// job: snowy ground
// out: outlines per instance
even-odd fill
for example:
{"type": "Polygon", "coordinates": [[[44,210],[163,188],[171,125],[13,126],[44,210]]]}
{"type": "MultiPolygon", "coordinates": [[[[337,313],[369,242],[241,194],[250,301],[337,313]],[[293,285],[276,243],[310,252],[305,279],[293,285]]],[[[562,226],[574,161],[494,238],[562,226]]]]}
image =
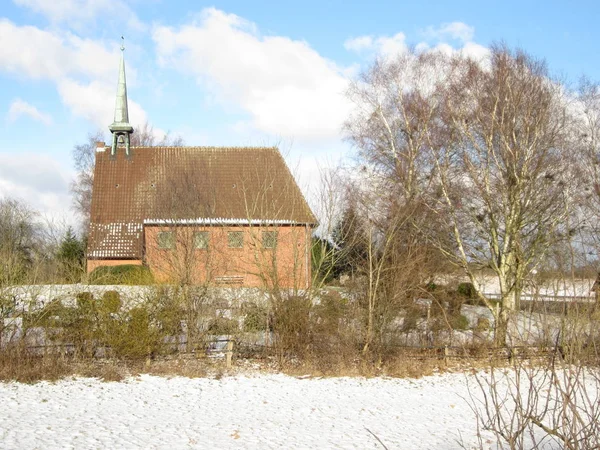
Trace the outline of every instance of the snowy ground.
{"type": "Polygon", "coordinates": [[[459,449],[461,436],[466,448],[472,448],[476,442],[474,416],[466,401],[469,396],[465,374],[445,374],[418,379],[348,378],[302,379],[281,375],[265,375],[226,377],[219,380],[203,378],[165,378],[146,375],[123,382],[102,382],[94,379],[82,378],[30,385],[14,383],[0,383],[0,448],[14,449],[159,448],[208,448],[231,449],[297,448],[331,448],[382,449],[374,434],[390,449],[459,449]]]}

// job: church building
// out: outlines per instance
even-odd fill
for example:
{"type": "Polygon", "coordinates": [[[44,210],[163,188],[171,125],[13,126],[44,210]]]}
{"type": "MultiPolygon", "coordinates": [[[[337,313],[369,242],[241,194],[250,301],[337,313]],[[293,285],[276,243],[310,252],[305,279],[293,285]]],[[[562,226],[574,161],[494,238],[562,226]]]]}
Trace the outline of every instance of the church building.
{"type": "Polygon", "coordinates": [[[109,126],[113,139],[110,145],[97,143],[87,256],[87,270],[91,273],[96,267],[126,264],[147,265],[157,281],[180,283],[258,287],[308,288],[311,280],[311,236],[316,220],[278,149],[263,147],[137,147],[131,145],[130,138],[134,130],[129,122],[124,57],[121,53],[114,122],[109,126]]]}

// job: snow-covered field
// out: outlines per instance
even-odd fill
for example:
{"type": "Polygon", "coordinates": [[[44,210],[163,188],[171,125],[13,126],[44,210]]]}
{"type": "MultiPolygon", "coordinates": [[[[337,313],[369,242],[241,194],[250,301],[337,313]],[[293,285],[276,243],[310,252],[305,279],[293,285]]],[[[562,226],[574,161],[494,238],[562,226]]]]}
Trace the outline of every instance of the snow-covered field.
{"type": "Polygon", "coordinates": [[[145,375],[122,382],[104,382],[87,378],[68,379],[55,383],[44,382],[36,384],[0,383],[0,448],[12,449],[161,448],[259,449],[272,448],[332,448],[383,449],[375,434],[388,449],[461,449],[460,440],[470,449],[476,444],[474,415],[468,405],[468,377],[463,374],[444,374],[417,379],[351,378],[301,379],[284,375],[249,375],[211,379],[168,378],[145,375]]]}

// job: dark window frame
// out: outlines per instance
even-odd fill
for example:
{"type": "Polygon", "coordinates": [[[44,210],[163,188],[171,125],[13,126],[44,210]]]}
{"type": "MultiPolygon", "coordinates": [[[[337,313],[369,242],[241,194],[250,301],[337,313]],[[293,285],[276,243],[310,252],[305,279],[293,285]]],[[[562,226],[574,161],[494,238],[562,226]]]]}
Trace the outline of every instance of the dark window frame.
{"type": "Polygon", "coordinates": [[[278,231],[272,230],[267,231],[262,231],[261,237],[262,249],[274,249],[277,247],[278,239],[278,231]]]}
{"type": "Polygon", "coordinates": [[[173,250],[175,247],[175,231],[159,231],[157,237],[157,242],[159,250],[173,250]],[[164,240],[168,238],[168,243],[164,240]]]}
{"type": "Polygon", "coordinates": [[[199,250],[208,250],[210,243],[210,233],[207,231],[194,231],[193,234],[193,241],[194,249],[199,250]],[[201,235],[204,236],[203,241],[201,241],[205,244],[202,246],[198,246],[199,240],[198,242],[197,237],[201,235]]]}
{"type": "Polygon", "coordinates": [[[228,248],[233,249],[240,249],[244,247],[244,231],[228,231],[227,239],[228,243],[228,248]],[[239,243],[234,241],[233,239],[240,242],[239,243]]]}

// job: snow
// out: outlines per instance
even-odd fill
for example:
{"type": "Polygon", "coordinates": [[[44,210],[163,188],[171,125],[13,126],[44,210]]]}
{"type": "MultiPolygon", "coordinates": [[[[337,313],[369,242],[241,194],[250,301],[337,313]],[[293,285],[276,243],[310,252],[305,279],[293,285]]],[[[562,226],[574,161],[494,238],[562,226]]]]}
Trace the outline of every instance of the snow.
{"type": "MultiPolygon", "coordinates": [[[[592,289],[596,280],[589,278],[578,279],[564,278],[555,278],[537,282],[531,279],[527,279],[521,296],[521,300],[526,301],[536,300],[551,301],[586,301],[591,302],[595,301],[595,294],[592,289]]],[[[501,292],[499,280],[497,276],[480,274],[476,276],[476,281],[482,294],[489,299],[499,299],[501,296],[501,292]]],[[[459,283],[470,283],[470,281],[466,276],[446,275],[437,276],[435,282],[442,285],[455,286],[459,283]]]]}
{"type": "MultiPolygon", "coordinates": [[[[293,448],[333,448],[382,449],[375,435],[389,448],[424,449],[460,449],[461,436],[466,449],[476,446],[475,417],[466,400],[469,396],[467,375],[454,373],[414,379],[366,378],[297,378],[279,374],[241,375],[219,379],[199,378],[167,378],[144,375],[121,382],[105,382],[88,378],[67,379],[56,383],[41,382],[36,384],[0,383],[0,441],[3,448],[85,449],[90,448],[211,448],[234,449],[293,448]]],[[[483,442],[491,446],[491,436],[485,435],[483,442]]]]}
{"type": "MultiPolygon", "coordinates": [[[[538,299],[546,301],[568,301],[572,300],[585,301],[595,301],[595,295],[592,288],[596,279],[550,279],[538,284],[530,282],[526,285],[521,300],[531,300],[538,299]]],[[[498,278],[493,276],[479,276],[477,281],[482,292],[487,298],[500,298],[501,292],[498,278]]]]}

